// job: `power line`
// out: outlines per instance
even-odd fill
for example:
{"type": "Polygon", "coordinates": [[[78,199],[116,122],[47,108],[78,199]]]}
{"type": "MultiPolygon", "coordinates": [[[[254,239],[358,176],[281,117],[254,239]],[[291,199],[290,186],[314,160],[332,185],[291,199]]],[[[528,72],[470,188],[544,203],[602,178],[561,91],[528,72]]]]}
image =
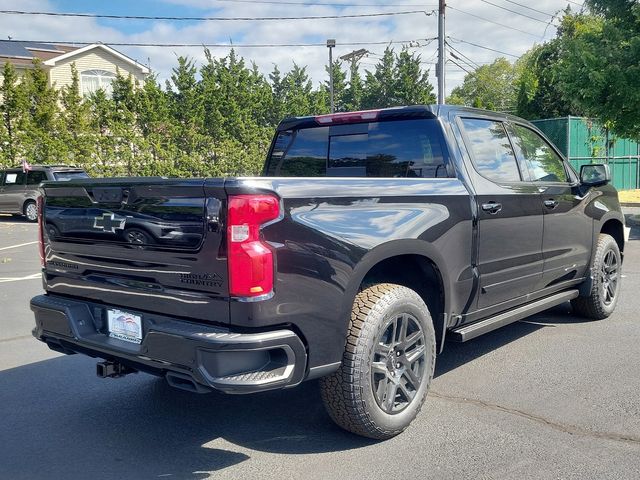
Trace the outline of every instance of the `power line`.
{"type": "MultiPolygon", "coordinates": [[[[113,46],[136,47],[169,47],[173,48],[182,47],[200,47],[223,48],[267,48],[290,47],[326,47],[326,42],[316,43],[300,43],[278,44],[237,44],[198,43],[148,43],[126,42],[110,42],[105,45],[113,46]]],[[[380,45],[399,44],[410,44],[416,42],[433,40],[435,39],[414,39],[410,40],[361,42],[341,42],[336,45],[341,46],[380,45]]],[[[46,44],[88,45],[102,42],[72,41],[63,41],[20,40],[14,39],[11,41],[19,41],[46,44]]]]}
{"type": "Polygon", "coordinates": [[[331,15],[313,16],[281,17],[190,17],[168,16],[144,16],[78,13],[56,12],[34,11],[4,10],[0,10],[0,14],[41,16],[64,17],[98,18],[111,19],[155,20],[186,21],[264,21],[287,20],[307,20],[328,19],[351,18],[394,16],[416,14],[421,13],[428,16],[434,13],[421,10],[417,10],[390,12],[381,12],[362,14],[331,15]]]}
{"type": "Polygon", "coordinates": [[[469,65],[475,67],[473,68],[477,68],[481,65],[477,62],[476,62],[466,55],[459,50],[454,47],[448,42],[447,41],[447,46],[454,52],[461,56],[469,65]]]}
{"type": "Polygon", "coordinates": [[[471,72],[453,60],[449,59],[449,62],[455,65],[462,70],[468,74],[471,74],[471,72]]]}
{"type": "Polygon", "coordinates": [[[475,14],[458,8],[447,5],[448,8],[455,11],[474,17],[493,24],[509,29],[522,33],[538,38],[541,36],[507,25],[502,23],[500,23],[495,21],[475,14]]]}
{"type": "Polygon", "coordinates": [[[458,42],[468,44],[476,47],[479,48],[509,56],[516,58],[520,57],[517,55],[506,52],[481,45],[475,43],[460,39],[452,37],[447,37],[450,39],[456,42],[458,42]]]}
{"type": "Polygon", "coordinates": [[[402,7],[425,7],[429,8],[433,7],[437,7],[437,4],[395,4],[391,5],[369,4],[355,4],[323,2],[316,2],[312,3],[289,1],[250,0],[214,0],[220,2],[254,4],[258,4],[281,5],[286,6],[290,5],[311,6],[326,6],[349,7],[380,7],[384,8],[391,7],[395,8],[402,7]]]}
{"type": "Polygon", "coordinates": [[[521,7],[538,13],[552,17],[555,17],[555,14],[553,14],[536,9],[520,3],[516,2],[512,0],[502,0],[504,1],[521,7]]]}
{"type": "Polygon", "coordinates": [[[479,0],[482,2],[500,9],[519,15],[536,21],[542,23],[547,24],[547,21],[536,18],[527,14],[522,13],[497,4],[491,2],[487,0],[479,0]]]}

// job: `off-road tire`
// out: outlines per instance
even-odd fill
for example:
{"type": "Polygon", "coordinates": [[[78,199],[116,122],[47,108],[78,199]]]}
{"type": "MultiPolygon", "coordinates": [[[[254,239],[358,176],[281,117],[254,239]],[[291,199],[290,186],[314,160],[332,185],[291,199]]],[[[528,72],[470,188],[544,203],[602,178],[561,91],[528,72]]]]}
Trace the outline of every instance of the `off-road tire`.
{"type": "Polygon", "coordinates": [[[593,282],[588,296],[578,297],[571,301],[574,313],[580,316],[592,319],[599,320],[609,317],[613,312],[619,299],[621,283],[621,256],[618,245],[614,238],[607,234],[600,234],[598,237],[591,263],[591,270],[593,277],[593,282]],[[607,269],[605,263],[608,255],[612,255],[616,265],[614,294],[612,298],[608,298],[606,291],[607,282],[611,281],[610,273],[605,272],[607,269]]]}
{"type": "MultiPolygon", "coordinates": [[[[377,284],[365,288],[357,294],[353,307],[341,367],[334,373],[320,380],[322,399],[328,413],[335,423],[344,429],[359,435],[375,439],[388,439],[404,431],[418,414],[424,402],[434,370],[436,346],[433,323],[428,309],[421,297],[411,289],[396,284],[377,284]],[[402,410],[396,413],[387,413],[379,403],[373,390],[374,381],[372,370],[373,359],[381,356],[375,348],[385,346],[378,340],[393,326],[392,322],[411,317],[415,333],[421,329],[420,341],[424,348],[424,355],[421,359],[419,387],[414,388],[414,397],[406,402],[402,410]]],[[[404,352],[395,354],[392,349],[388,358],[404,358],[404,352]]],[[[395,403],[398,393],[394,392],[391,404],[395,403]]],[[[382,362],[376,361],[378,368],[375,375],[379,375],[379,366],[382,362]]],[[[410,342],[405,329],[406,346],[410,342]]]]}

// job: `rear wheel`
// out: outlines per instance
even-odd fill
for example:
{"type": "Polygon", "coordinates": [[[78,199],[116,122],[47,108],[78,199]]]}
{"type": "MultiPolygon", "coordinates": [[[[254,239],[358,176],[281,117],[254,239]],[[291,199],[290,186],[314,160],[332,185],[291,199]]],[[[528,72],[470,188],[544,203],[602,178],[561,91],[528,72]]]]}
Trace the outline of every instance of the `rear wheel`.
{"type": "Polygon", "coordinates": [[[417,293],[403,286],[391,284],[377,284],[362,290],[355,298],[342,365],[338,371],[320,380],[322,397],[329,415],[341,427],[356,434],[377,439],[387,439],[401,433],[419,413],[425,398],[433,374],[435,362],[435,337],[432,320],[426,305],[417,293]]]}
{"type": "Polygon", "coordinates": [[[621,279],[621,257],[618,245],[614,238],[607,234],[599,234],[591,264],[591,269],[593,277],[593,284],[588,296],[577,298],[571,301],[575,314],[597,320],[609,317],[613,312],[618,301],[621,279]]]}
{"type": "Polygon", "coordinates": [[[38,214],[36,202],[32,200],[28,200],[30,201],[25,202],[23,209],[24,215],[29,222],[36,222],[38,219],[38,214]]]}

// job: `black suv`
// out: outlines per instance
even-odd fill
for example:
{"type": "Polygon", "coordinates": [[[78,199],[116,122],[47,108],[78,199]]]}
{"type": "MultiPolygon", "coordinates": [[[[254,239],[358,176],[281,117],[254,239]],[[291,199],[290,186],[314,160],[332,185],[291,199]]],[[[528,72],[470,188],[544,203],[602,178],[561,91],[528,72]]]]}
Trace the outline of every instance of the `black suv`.
{"type": "Polygon", "coordinates": [[[30,167],[29,172],[25,172],[20,168],[14,168],[0,171],[0,213],[8,213],[25,216],[28,221],[35,222],[37,217],[36,199],[39,193],[38,188],[39,184],[44,181],[67,181],[73,179],[88,178],[87,174],[82,169],[71,166],[58,165],[46,166],[35,165],[30,167]]]}

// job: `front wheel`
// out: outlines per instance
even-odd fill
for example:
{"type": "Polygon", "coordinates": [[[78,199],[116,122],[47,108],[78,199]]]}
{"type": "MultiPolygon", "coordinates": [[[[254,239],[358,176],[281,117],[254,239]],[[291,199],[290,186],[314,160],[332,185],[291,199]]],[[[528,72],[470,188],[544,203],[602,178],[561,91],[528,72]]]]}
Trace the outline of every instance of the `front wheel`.
{"type": "Polygon", "coordinates": [[[424,402],[433,373],[435,362],[435,335],[432,320],[427,307],[419,295],[409,288],[392,284],[379,284],[368,287],[357,294],[354,304],[341,367],[334,373],[320,380],[323,401],[330,416],[340,427],[356,434],[376,439],[388,439],[404,431],[418,414],[424,402]]]}
{"type": "Polygon", "coordinates": [[[599,234],[591,264],[593,280],[592,286],[588,296],[584,297],[579,297],[571,301],[574,312],[583,317],[599,320],[609,317],[613,312],[617,304],[621,285],[621,256],[618,245],[614,238],[607,234],[599,234]]]}

